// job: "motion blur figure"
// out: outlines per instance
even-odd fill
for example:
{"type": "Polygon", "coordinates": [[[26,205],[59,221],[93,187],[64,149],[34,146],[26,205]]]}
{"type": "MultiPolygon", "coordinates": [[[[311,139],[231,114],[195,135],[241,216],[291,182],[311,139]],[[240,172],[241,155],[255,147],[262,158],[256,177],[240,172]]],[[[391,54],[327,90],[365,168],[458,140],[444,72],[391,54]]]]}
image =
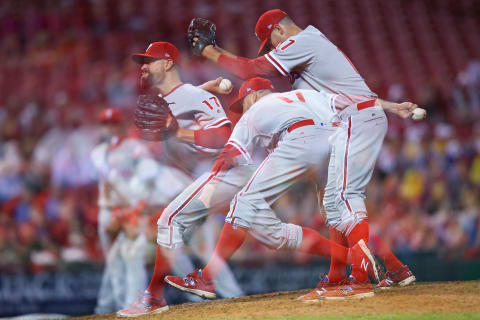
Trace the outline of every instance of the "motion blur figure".
{"type": "MultiPolygon", "coordinates": [[[[167,206],[158,220],[157,244],[154,273],[149,285],[142,295],[132,304],[117,312],[117,316],[128,317],[135,317],[146,314],[160,313],[168,310],[168,304],[164,297],[165,276],[175,269],[183,253],[183,245],[192,245],[192,237],[199,226],[203,224],[209,214],[225,212],[231,197],[232,190],[236,190],[243,185],[246,174],[232,181],[227,177],[220,181],[224,186],[221,192],[200,192],[212,180],[208,171],[230,136],[232,123],[227,117],[219,99],[209,91],[223,93],[218,88],[221,78],[206,83],[198,87],[181,81],[178,69],[180,62],[180,53],[173,44],[166,42],[154,42],[148,46],[145,53],[135,54],[131,58],[141,66],[141,82],[144,90],[154,94],[156,103],[167,103],[173,117],[179,128],[165,136],[152,136],[148,128],[161,130],[162,126],[154,127],[148,120],[144,123],[136,116],[136,123],[143,137],[154,140],[162,141],[167,163],[171,164],[187,173],[194,181],[167,206]]],[[[219,293],[225,297],[240,296],[242,293],[228,267],[219,279],[219,293]]],[[[202,247],[212,251],[214,246],[212,236],[213,232],[208,229],[211,224],[201,227],[206,232],[201,246],[191,246],[194,250],[202,247]]],[[[205,252],[198,252],[200,258],[206,258],[205,252]]],[[[137,103],[136,114],[139,109],[142,95],[137,103]]]]}
{"type": "Polygon", "coordinates": [[[145,267],[146,255],[149,244],[147,237],[147,225],[149,213],[156,213],[189,183],[190,179],[178,169],[168,168],[154,160],[145,143],[138,139],[127,135],[127,128],[122,114],[118,109],[110,108],[103,111],[100,116],[105,141],[99,144],[91,153],[92,160],[99,174],[99,193],[98,204],[99,208],[98,229],[100,241],[105,257],[105,268],[95,310],[98,313],[110,313],[133,302],[140,291],[144,289],[147,280],[147,276],[145,267]],[[160,188],[168,182],[168,188],[160,188]]]}

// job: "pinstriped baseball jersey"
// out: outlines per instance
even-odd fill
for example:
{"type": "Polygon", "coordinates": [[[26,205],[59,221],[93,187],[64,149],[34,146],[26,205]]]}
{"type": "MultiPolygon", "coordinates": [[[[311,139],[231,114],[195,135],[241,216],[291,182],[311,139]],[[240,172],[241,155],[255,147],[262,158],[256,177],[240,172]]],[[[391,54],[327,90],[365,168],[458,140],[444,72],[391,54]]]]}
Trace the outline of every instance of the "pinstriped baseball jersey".
{"type": "Polygon", "coordinates": [[[235,196],[230,204],[230,209],[225,221],[247,229],[252,236],[269,247],[277,249],[296,249],[302,241],[303,234],[300,226],[282,222],[270,206],[310,169],[316,172],[323,164],[329,154],[330,148],[327,142],[329,137],[335,130],[329,123],[334,114],[330,105],[332,94],[310,90],[295,90],[287,93],[273,93],[263,97],[257,102],[245,113],[237,124],[228,143],[237,148],[240,154],[235,159],[236,164],[241,163],[238,159],[248,162],[248,158],[259,148],[267,149],[268,155],[258,167],[244,187],[235,196]]]}
{"type": "Polygon", "coordinates": [[[114,137],[110,143],[101,143],[92,150],[91,159],[100,177],[98,203],[98,207],[109,208],[123,206],[135,206],[139,200],[145,200],[150,205],[166,205],[170,201],[190,183],[190,179],[179,170],[156,162],[147,147],[141,140],[130,138],[123,138],[114,137]],[[169,181],[169,189],[164,188],[164,181],[169,181]]]}
{"type": "MultiPolygon", "coordinates": [[[[170,108],[178,123],[180,128],[192,130],[203,130],[217,128],[227,124],[231,124],[224,111],[218,98],[212,94],[204,90],[189,84],[181,84],[163,97],[169,104],[170,108]]],[[[222,149],[212,149],[190,143],[186,143],[175,138],[170,138],[164,142],[165,151],[170,161],[187,172],[192,174],[196,165],[203,160],[213,160],[222,149]]]]}
{"type": "MultiPolygon", "coordinates": [[[[313,26],[309,26],[295,36],[291,36],[284,42],[280,44],[273,50],[265,55],[266,58],[283,76],[288,77],[294,89],[310,89],[348,96],[371,97],[376,97],[376,93],[372,92],[346,55],[327,38],[326,36],[313,26]]],[[[351,102],[360,102],[355,99],[351,102]]]]}
{"type": "Polygon", "coordinates": [[[98,202],[98,206],[103,207],[128,206],[136,204],[136,199],[130,198],[130,191],[128,187],[128,183],[137,173],[137,166],[140,160],[147,158],[151,156],[147,148],[140,140],[129,138],[125,138],[113,137],[110,143],[101,143],[91,151],[91,159],[100,176],[100,184],[98,202]]]}
{"type": "Polygon", "coordinates": [[[334,114],[330,105],[333,95],[322,92],[317,92],[310,90],[296,90],[291,92],[281,93],[273,93],[263,97],[258,101],[244,114],[236,125],[227,144],[231,145],[240,151],[241,156],[237,157],[236,162],[239,164],[248,164],[252,163],[252,159],[259,148],[271,152],[276,146],[279,140],[291,125],[302,120],[313,119],[316,125],[320,127],[326,127],[330,126],[329,122],[334,114]]]}

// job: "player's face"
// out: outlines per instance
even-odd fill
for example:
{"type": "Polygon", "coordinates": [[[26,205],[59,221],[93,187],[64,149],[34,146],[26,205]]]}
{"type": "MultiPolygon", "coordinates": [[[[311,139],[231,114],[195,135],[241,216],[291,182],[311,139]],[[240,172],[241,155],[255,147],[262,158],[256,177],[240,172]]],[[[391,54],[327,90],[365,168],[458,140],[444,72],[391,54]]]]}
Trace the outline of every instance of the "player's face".
{"type": "Polygon", "coordinates": [[[279,44],[285,41],[289,36],[286,29],[281,25],[275,25],[274,28],[271,33],[270,37],[271,49],[272,49],[276,48],[279,44]]]}
{"type": "Polygon", "coordinates": [[[160,59],[149,62],[147,60],[141,67],[141,81],[142,85],[152,86],[160,84],[163,82],[167,68],[166,68],[168,60],[160,59]]]}
{"type": "Polygon", "coordinates": [[[108,140],[114,136],[122,135],[123,131],[123,126],[120,124],[111,123],[107,123],[102,126],[101,132],[101,136],[103,140],[108,140]]]}
{"type": "Polygon", "coordinates": [[[252,92],[246,96],[245,97],[242,102],[243,112],[246,112],[256,101],[256,92],[252,92]]]}

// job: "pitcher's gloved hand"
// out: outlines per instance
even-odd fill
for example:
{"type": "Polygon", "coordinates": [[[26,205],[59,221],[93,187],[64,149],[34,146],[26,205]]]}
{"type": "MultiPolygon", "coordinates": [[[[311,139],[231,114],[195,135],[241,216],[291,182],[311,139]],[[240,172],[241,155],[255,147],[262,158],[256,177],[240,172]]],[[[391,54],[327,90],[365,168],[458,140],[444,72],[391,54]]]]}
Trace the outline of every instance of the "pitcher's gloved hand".
{"type": "Polygon", "coordinates": [[[158,141],[164,140],[175,133],[178,129],[178,124],[170,109],[167,101],[157,95],[140,95],[137,100],[137,106],[135,110],[135,125],[140,129],[141,137],[147,140],[158,141]]]}
{"type": "Polygon", "coordinates": [[[216,42],[216,25],[212,22],[206,19],[199,18],[192,19],[188,28],[188,41],[195,55],[200,56],[202,55],[202,52],[206,46],[211,45],[215,46],[216,42]]]}

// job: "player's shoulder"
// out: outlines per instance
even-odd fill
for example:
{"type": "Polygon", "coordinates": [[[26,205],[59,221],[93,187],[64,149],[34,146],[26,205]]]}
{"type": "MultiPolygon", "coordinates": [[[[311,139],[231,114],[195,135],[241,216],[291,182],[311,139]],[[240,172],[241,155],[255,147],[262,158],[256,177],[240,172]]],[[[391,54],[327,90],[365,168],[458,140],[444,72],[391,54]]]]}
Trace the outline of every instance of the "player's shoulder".
{"type": "Polygon", "coordinates": [[[190,94],[204,97],[205,96],[213,96],[213,94],[197,86],[195,86],[191,84],[185,84],[182,86],[185,93],[189,93],[190,94]]]}
{"type": "Polygon", "coordinates": [[[217,97],[211,93],[201,88],[188,83],[184,83],[179,89],[175,97],[184,101],[186,100],[190,102],[190,103],[197,102],[201,104],[203,100],[213,97],[217,98],[217,102],[218,101],[218,97],[217,97]]]}
{"type": "Polygon", "coordinates": [[[320,40],[325,40],[329,41],[325,35],[318,29],[315,27],[311,25],[310,25],[297,34],[288,38],[284,43],[289,44],[287,43],[290,39],[290,42],[293,41],[297,43],[297,44],[301,44],[305,46],[308,46],[316,44],[320,40]]]}
{"type": "Polygon", "coordinates": [[[311,25],[308,26],[299,34],[308,35],[322,36],[325,37],[325,35],[317,28],[311,25]]]}
{"type": "Polygon", "coordinates": [[[233,132],[237,132],[243,130],[247,127],[248,120],[250,116],[248,112],[249,110],[248,111],[243,114],[242,114],[241,118],[237,121],[234,127],[233,132]]]}
{"type": "Polygon", "coordinates": [[[280,96],[280,93],[273,92],[263,97],[250,107],[245,114],[246,115],[251,118],[254,117],[261,117],[266,115],[269,113],[273,112],[272,108],[276,108],[278,105],[282,103],[283,102],[277,98],[280,96]]]}
{"type": "Polygon", "coordinates": [[[301,41],[299,40],[306,41],[307,41],[313,37],[318,37],[320,36],[325,37],[322,32],[315,27],[311,25],[310,25],[295,35],[289,37],[287,40],[291,39],[301,41]]]}
{"type": "Polygon", "coordinates": [[[273,53],[285,52],[303,50],[315,44],[318,39],[318,37],[322,37],[326,39],[324,35],[316,28],[312,26],[307,27],[297,34],[289,37],[284,41],[277,45],[276,49],[273,49],[273,53]]]}
{"type": "Polygon", "coordinates": [[[184,83],[178,88],[178,92],[187,93],[197,93],[201,91],[201,89],[189,83],[184,83]]]}

